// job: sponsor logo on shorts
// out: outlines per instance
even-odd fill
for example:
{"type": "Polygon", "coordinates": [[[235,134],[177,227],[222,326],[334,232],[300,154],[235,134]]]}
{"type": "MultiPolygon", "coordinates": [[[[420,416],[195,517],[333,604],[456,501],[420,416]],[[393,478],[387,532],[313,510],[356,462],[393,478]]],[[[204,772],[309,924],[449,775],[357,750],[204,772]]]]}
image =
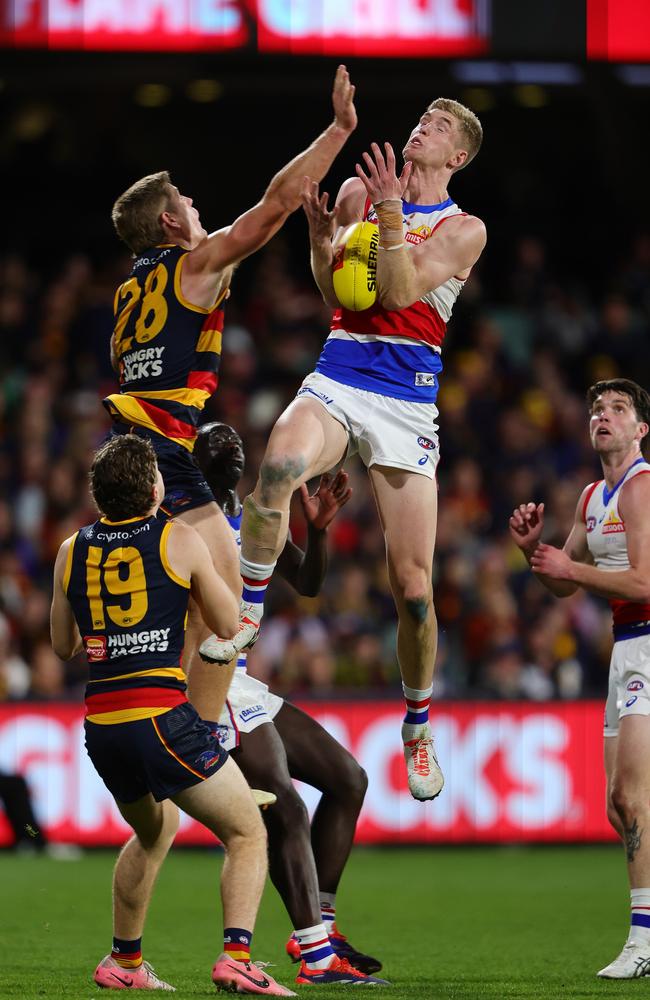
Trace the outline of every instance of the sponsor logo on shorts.
{"type": "Polygon", "coordinates": [[[417,372],[415,375],[415,386],[434,386],[435,384],[436,378],[434,373],[429,373],[417,372]]]}
{"type": "Polygon", "coordinates": [[[218,740],[221,745],[225,745],[229,737],[230,727],[222,724],[218,724],[212,727],[211,728],[212,735],[218,740]]]}
{"type": "Polygon", "coordinates": [[[263,704],[259,704],[242,709],[239,713],[241,719],[245,720],[252,716],[256,714],[263,713],[265,710],[263,704]]]}
{"type": "Polygon", "coordinates": [[[311,394],[315,396],[320,399],[328,405],[329,405],[333,402],[333,398],[328,398],[324,393],[317,391],[310,387],[304,386],[297,392],[296,396],[301,396],[307,394],[311,394]]]}
{"type": "Polygon", "coordinates": [[[195,764],[202,767],[206,771],[220,760],[220,755],[210,750],[206,750],[196,759],[195,764]]]}
{"type": "Polygon", "coordinates": [[[419,436],[417,440],[419,446],[428,451],[435,450],[435,444],[432,440],[428,438],[423,436],[419,436]]]}
{"type": "Polygon", "coordinates": [[[182,491],[172,491],[166,495],[164,502],[169,506],[179,507],[184,506],[191,502],[191,497],[186,494],[182,491]]]}
{"type": "Polygon", "coordinates": [[[640,680],[632,680],[627,686],[626,690],[631,691],[637,691],[641,690],[644,686],[644,682],[640,680]]]}
{"type": "Polygon", "coordinates": [[[629,708],[637,702],[638,698],[639,697],[635,695],[627,700],[624,707],[629,708]]]}
{"type": "Polygon", "coordinates": [[[105,660],[107,657],[107,640],[106,636],[85,636],[83,639],[86,655],[89,661],[93,662],[105,660]]]}
{"type": "Polygon", "coordinates": [[[429,456],[424,456],[418,460],[418,465],[423,466],[427,464],[429,460],[429,456]]]}
{"type": "Polygon", "coordinates": [[[596,518],[593,516],[587,517],[586,526],[587,533],[591,532],[595,529],[596,525],[596,518]]]}

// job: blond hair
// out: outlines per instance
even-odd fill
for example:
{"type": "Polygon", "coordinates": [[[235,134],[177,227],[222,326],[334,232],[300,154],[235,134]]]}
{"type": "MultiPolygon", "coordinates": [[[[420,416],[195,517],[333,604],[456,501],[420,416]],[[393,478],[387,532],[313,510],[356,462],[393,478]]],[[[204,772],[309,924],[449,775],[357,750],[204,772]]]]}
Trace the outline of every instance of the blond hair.
{"type": "Polygon", "coordinates": [[[465,106],[454,100],[446,98],[437,98],[428,106],[427,111],[438,109],[452,115],[458,121],[462,139],[467,143],[467,158],[461,166],[455,169],[458,170],[468,165],[471,160],[476,156],[481,146],[483,135],[481,123],[475,113],[465,106]]]}
{"type": "Polygon", "coordinates": [[[167,170],[143,177],[136,182],[115,201],[112,211],[112,221],[118,235],[136,255],[165,241],[165,232],[160,219],[161,213],[171,207],[171,180],[167,170]]]}

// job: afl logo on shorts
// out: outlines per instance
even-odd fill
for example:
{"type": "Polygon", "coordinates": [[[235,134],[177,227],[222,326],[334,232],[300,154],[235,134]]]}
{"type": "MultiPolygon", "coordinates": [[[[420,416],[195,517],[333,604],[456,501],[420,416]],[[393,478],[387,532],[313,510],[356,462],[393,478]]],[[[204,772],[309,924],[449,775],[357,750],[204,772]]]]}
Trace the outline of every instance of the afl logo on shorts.
{"type": "Polygon", "coordinates": [[[641,690],[644,686],[644,682],[640,680],[632,680],[627,686],[626,690],[631,691],[637,691],[641,690]]]}
{"type": "Polygon", "coordinates": [[[105,636],[87,636],[83,638],[86,655],[89,661],[93,662],[106,660],[107,656],[107,640],[105,636]]]}
{"type": "Polygon", "coordinates": [[[590,515],[586,522],[586,529],[588,533],[592,532],[596,526],[596,518],[590,515]]]}
{"type": "Polygon", "coordinates": [[[428,451],[434,450],[435,446],[434,442],[427,438],[420,435],[417,440],[420,447],[428,451]]]}

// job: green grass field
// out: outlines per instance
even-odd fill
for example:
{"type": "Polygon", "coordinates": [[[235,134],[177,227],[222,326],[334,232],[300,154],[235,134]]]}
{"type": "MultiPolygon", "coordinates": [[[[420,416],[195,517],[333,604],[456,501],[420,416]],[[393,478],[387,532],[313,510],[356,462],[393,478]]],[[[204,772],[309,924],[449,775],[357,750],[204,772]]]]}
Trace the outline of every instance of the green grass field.
{"type": "MultiPolygon", "coordinates": [[[[570,848],[423,848],[386,850],[356,849],[337,898],[340,926],[356,946],[382,958],[392,1000],[474,1000],[478,998],[571,998],[634,997],[647,994],[650,982],[612,982],[596,980],[594,972],[619,952],[627,932],[628,910],[624,862],[620,847],[574,847],[570,848]]],[[[91,852],[78,861],[65,862],[0,853],[0,998],[62,997],[77,1000],[107,995],[90,980],[95,964],[110,950],[110,879],[114,852],[91,852]]],[[[162,976],[176,986],[178,998],[215,996],[210,977],[211,965],[220,949],[221,922],[217,904],[220,855],[214,852],[176,850],[166,862],[155,893],[144,941],[144,954],[162,976]]],[[[254,940],[254,957],[276,963],[270,972],[290,986],[296,971],[283,952],[290,923],[271,885],[265,893],[254,940]]],[[[315,993],[326,1000],[340,994],[343,988],[321,988],[295,987],[301,995],[315,993]]]]}

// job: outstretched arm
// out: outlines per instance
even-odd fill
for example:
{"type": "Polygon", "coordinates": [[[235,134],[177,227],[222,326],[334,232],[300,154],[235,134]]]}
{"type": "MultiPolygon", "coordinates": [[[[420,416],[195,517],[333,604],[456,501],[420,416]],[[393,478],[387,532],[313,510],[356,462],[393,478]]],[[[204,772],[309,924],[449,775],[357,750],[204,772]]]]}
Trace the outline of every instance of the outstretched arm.
{"type": "Polygon", "coordinates": [[[271,181],[260,202],[239,217],[233,224],[214,233],[189,253],[183,267],[183,289],[191,293],[192,279],[199,275],[213,277],[226,267],[240,261],[265,244],[280,228],[288,216],[300,206],[305,175],[320,181],[326,173],[356,126],[357,118],[353,101],[355,88],[351,83],[346,68],[340,65],[336,74],[332,97],[334,112],[334,121],[311,145],[280,170],[271,181]]]}
{"type": "Polygon", "coordinates": [[[277,568],[281,576],[303,596],[314,597],[319,593],[327,568],[327,529],[339,511],[349,501],[352,491],[348,486],[348,475],[340,469],[333,480],[328,473],[322,476],[316,493],[310,497],[306,485],[302,485],[300,489],[302,506],[308,526],[306,550],[304,552],[289,539],[278,560],[277,568]]]}
{"type": "Polygon", "coordinates": [[[302,202],[309,226],[311,265],[312,272],[317,285],[326,304],[335,310],[340,305],[334,292],[332,274],[333,259],[338,239],[343,228],[356,221],[362,220],[365,197],[365,190],[358,178],[349,178],[342,185],[334,207],[330,213],[328,206],[328,196],[327,191],[320,195],[318,183],[306,177],[302,195],[302,202]]]}
{"type": "Polygon", "coordinates": [[[486,243],[485,225],[474,216],[461,216],[445,221],[433,235],[416,246],[404,242],[401,199],[407,187],[412,163],[407,163],[398,178],[396,171],[394,151],[389,143],[384,144],[384,154],[375,142],[371,146],[373,156],[364,152],[365,170],[357,163],[356,170],[377,212],[380,236],[377,270],[377,294],[382,306],[390,310],[403,309],[417,301],[427,292],[438,287],[454,276],[470,268],[478,259],[486,243]]]}
{"type": "Polygon", "coordinates": [[[633,478],[622,487],[619,503],[619,509],[625,528],[629,565],[629,569],[618,571],[608,571],[574,558],[570,552],[559,550],[543,544],[538,545],[531,559],[531,566],[536,573],[544,573],[560,585],[571,586],[575,589],[579,586],[592,593],[604,598],[642,603],[650,602],[650,522],[647,515],[650,503],[650,476],[640,475],[633,478]]]}
{"type": "Polygon", "coordinates": [[[167,544],[167,554],[171,567],[178,577],[189,582],[191,593],[200,608],[203,619],[208,627],[218,635],[224,638],[231,638],[237,630],[239,622],[239,603],[223,579],[215,568],[207,546],[195,528],[180,521],[174,520],[170,531],[167,544]]]}
{"type": "MultiPolygon", "coordinates": [[[[544,504],[522,504],[514,510],[509,522],[511,537],[524,554],[529,564],[540,582],[557,597],[565,597],[577,592],[577,584],[564,579],[559,579],[534,562],[536,552],[541,544],[541,536],[544,525],[544,504]]],[[[586,539],[586,530],[582,517],[584,491],[576,507],[574,524],[562,551],[570,560],[590,560],[586,539]]]]}

